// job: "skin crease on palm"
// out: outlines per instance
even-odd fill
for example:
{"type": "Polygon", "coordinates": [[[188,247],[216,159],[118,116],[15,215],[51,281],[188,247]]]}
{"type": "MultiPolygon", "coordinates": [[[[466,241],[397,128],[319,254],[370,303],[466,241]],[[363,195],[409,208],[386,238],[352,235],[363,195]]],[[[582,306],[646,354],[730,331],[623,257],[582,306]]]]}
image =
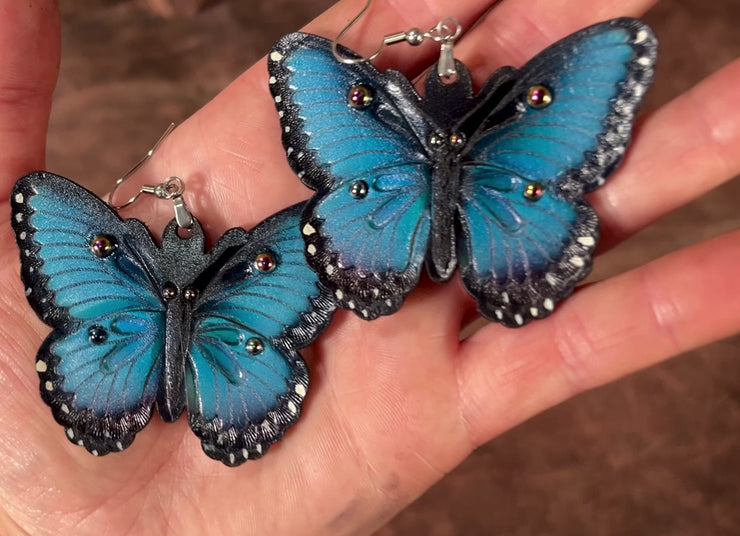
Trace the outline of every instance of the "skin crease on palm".
{"type": "MultiPolygon", "coordinates": [[[[311,369],[311,388],[301,420],[263,459],[232,470],[206,457],[184,419],[166,427],[156,416],[126,452],[97,459],[68,442],[39,396],[33,356],[48,330],[27,306],[19,278],[18,256],[10,227],[8,202],[4,201],[0,229],[0,409],[0,534],[96,534],[104,528],[107,534],[371,534],[483,443],[532,416],[576,394],[688,350],[740,332],[740,300],[725,299],[723,307],[711,307],[705,295],[740,296],[740,231],[689,247],[622,275],[580,289],[548,319],[516,331],[490,324],[460,343],[459,332],[476,314],[458,280],[442,286],[423,282],[397,314],[368,323],[340,311],[326,333],[304,354],[311,369]]],[[[266,216],[308,196],[286,164],[262,60],[175,131],[133,181],[150,182],[175,174],[187,180],[190,209],[202,217],[211,240],[231,226],[251,227],[266,216]]],[[[623,166],[591,199],[602,220],[602,252],[659,217],[740,173],[740,115],[735,92],[740,82],[740,61],[735,61],[667,105],[640,120],[623,166]]],[[[58,16],[53,1],[0,0],[0,169],[4,200],[17,177],[44,166],[44,140],[59,55],[58,16]]],[[[502,64],[519,65],[553,41],[594,22],[618,16],[639,16],[654,3],[650,0],[504,0],[458,44],[455,55],[470,67],[478,85],[502,64]]],[[[348,37],[347,44],[360,51],[371,50],[380,35],[412,26],[427,27],[452,14],[467,28],[491,7],[490,1],[459,0],[376,0],[370,13],[348,37]]],[[[397,47],[386,51],[376,65],[399,68],[412,79],[434,60],[434,46],[410,50],[397,47]]],[[[364,0],[343,0],[305,29],[331,37],[364,5],[364,0]]],[[[123,215],[140,217],[158,234],[171,213],[168,205],[147,200],[123,215]]]]}

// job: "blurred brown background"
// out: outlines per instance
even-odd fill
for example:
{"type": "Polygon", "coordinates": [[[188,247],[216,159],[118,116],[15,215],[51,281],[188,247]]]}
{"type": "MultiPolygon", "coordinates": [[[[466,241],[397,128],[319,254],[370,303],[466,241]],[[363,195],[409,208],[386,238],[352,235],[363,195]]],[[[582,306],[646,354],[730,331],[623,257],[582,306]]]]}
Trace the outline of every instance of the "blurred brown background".
{"type": "MultiPolygon", "coordinates": [[[[736,535],[740,532],[740,340],[739,336],[702,349],[571,400],[485,445],[408,509],[377,533],[382,536],[407,535],[451,536],[456,535],[736,535]]],[[[64,44],[61,75],[53,109],[47,167],[102,192],[145,152],[170,121],[181,122],[261,56],[280,35],[295,30],[331,4],[331,0],[62,0],[64,44]]],[[[657,107],[740,54],[740,2],[736,0],[669,0],[646,15],[662,42],[657,80],[648,97],[647,108],[657,107]]],[[[740,180],[735,181],[660,221],[596,262],[599,276],[624,270],[684,245],[740,227],[740,180]]],[[[728,296],[706,296],[719,308],[728,296]]]]}

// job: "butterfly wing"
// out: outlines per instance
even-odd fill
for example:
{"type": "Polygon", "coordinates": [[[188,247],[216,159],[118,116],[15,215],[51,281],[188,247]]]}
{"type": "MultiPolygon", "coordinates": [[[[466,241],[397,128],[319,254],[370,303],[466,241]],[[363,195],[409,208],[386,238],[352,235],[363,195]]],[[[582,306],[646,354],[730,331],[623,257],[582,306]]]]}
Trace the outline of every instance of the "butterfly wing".
{"type": "Polygon", "coordinates": [[[629,141],[635,111],[652,77],[657,45],[650,28],[635,19],[614,19],[577,32],[539,54],[512,77],[510,95],[490,114],[473,137],[463,165],[459,206],[461,236],[458,253],[464,286],[476,299],[483,315],[514,327],[550,314],[556,302],[571,293],[574,285],[591,271],[591,256],[598,239],[598,218],[581,195],[599,186],[618,165],[629,141]],[[493,119],[506,107],[514,112],[497,125],[493,119]]]}
{"type": "Polygon", "coordinates": [[[308,386],[307,367],[296,350],[309,344],[328,323],[335,306],[330,291],[320,284],[316,275],[306,263],[303,242],[299,230],[301,203],[272,216],[250,232],[246,244],[216,273],[194,305],[193,328],[186,367],[187,405],[191,427],[200,439],[206,454],[230,466],[239,465],[248,459],[261,457],[272,443],[281,438],[285,430],[297,421],[308,386]]]}
{"type": "Polygon", "coordinates": [[[41,319],[54,329],[39,349],[36,362],[42,398],[49,405],[56,420],[65,427],[68,438],[96,456],[126,448],[151,417],[161,376],[164,324],[164,308],[155,290],[151,260],[156,248],[146,228],[136,220],[123,221],[92,193],[64,178],[46,172],[38,172],[19,179],[11,193],[12,221],[21,255],[21,275],[29,302],[41,319]]]}
{"type": "MultiPolygon", "coordinates": [[[[343,65],[332,56],[330,41],[313,35],[296,33],[283,37],[269,55],[270,84],[283,129],[283,140],[290,163],[306,185],[318,191],[305,210],[301,223],[308,261],[335,295],[340,305],[367,319],[394,312],[400,307],[404,297],[417,283],[429,240],[430,220],[430,165],[424,142],[431,131],[431,120],[418,108],[419,97],[405,78],[398,72],[381,73],[369,64],[343,65]]],[[[344,55],[351,56],[353,52],[343,49],[344,55]]]]}

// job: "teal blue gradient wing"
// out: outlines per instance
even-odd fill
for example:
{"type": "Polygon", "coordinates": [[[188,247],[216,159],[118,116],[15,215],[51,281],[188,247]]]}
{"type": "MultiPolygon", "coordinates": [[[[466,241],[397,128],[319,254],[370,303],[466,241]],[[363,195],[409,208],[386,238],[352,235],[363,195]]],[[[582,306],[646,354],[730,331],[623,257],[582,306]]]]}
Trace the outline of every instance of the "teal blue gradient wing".
{"type": "Polygon", "coordinates": [[[39,349],[36,362],[42,398],[49,405],[56,420],[64,426],[68,439],[98,456],[126,448],[151,417],[162,372],[164,310],[152,267],[152,257],[156,248],[146,228],[136,220],[123,221],[93,194],[66,179],[49,173],[38,172],[19,179],[11,193],[12,223],[21,255],[21,275],[29,302],[41,319],[54,329],[39,349]]]}
{"type": "Polygon", "coordinates": [[[423,113],[419,105],[420,99],[408,81],[399,73],[392,71],[381,73],[370,64],[342,65],[333,57],[329,40],[312,35],[296,33],[283,37],[269,54],[270,85],[283,128],[283,141],[290,164],[305,184],[317,191],[304,212],[301,223],[308,261],[335,296],[341,306],[353,310],[362,318],[369,319],[398,310],[406,294],[417,284],[429,241],[430,223],[431,167],[425,141],[434,130],[432,120],[423,113]]]}
{"type": "Polygon", "coordinates": [[[299,230],[299,217],[303,207],[302,203],[285,210],[266,220],[249,233],[246,244],[214,275],[194,305],[191,341],[186,364],[187,406],[190,425],[201,441],[206,454],[231,466],[238,465],[249,459],[259,458],[298,419],[308,388],[308,370],[297,350],[311,343],[329,322],[335,306],[330,293],[319,281],[314,271],[306,264],[303,243],[299,230]]]}
{"type": "Polygon", "coordinates": [[[497,109],[509,109],[506,120],[496,123],[497,110],[479,123],[464,157],[458,206],[460,234],[458,253],[463,284],[476,299],[481,313],[514,328],[550,314],[557,302],[572,292],[573,286],[590,272],[592,254],[598,240],[598,218],[582,195],[600,185],[618,165],[629,142],[635,112],[652,77],[657,45],[651,30],[636,19],[616,19],[584,29],[551,46],[511,76],[511,88],[497,109]]]}

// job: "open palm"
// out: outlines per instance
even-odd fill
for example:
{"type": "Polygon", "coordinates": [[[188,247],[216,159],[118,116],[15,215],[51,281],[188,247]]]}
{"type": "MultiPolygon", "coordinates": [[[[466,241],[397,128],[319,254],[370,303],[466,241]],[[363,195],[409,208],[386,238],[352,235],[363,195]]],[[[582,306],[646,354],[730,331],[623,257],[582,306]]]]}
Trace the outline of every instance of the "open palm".
{"type": "MultiPolygon", "coordinates": [[[[26,305],[6,200],[0,235],[0,455],[0,532],[69,533],[156,534],[171,531],[179,534],[242,533],[359,534],[373,531],[464,459],[476,446],[570,396],[697,346],[740,331],[740,300],[726,300],[723,308],[710,307],[705,295],[740,295],[740,231],[686,249],[622,275],[581,289],[549,318],[516,331],[489,324],[461,343],[459,332],[475,315],[474,304],[456,280],[446,285],[422,284],[397,314],[367,323],[342,310],[318,342],[303,352],[311,370],[311,389],[300,421],[263,459],[232,470],[206,457],[184,419],[166,426],[155,417],[126,452],[97,459],[69,443],[38,395],[38,379],[33,366],[36,349],[49,331],[26,305]]],[[[285,161],[276,114],[269,95],[265,65],[260,62],[174,132],[134,181],[153,183],[175,174],[187,181],[189,206],[213,240],[231,226],[250,227],[270,214],[308,196],[285,161]]],[[[740,83],[740,62],[735,62],[641,121],[622,169],[590,198],[602,220],[602,251],[669,211],[740,173],[740,115],[734,91],[740,83]]],[[[23,2],[0,0],[0,175],[4,200],[16,178],[43,165],[44,141],[58,58],[58,23],[53,1],[23,2]]],[[[554,40],[596,21],[623,15],[640,16],[654,0],[542,2],[538,0],[510,0],[493,10],[483,22],[461,40],[455,55],[469,66],[478,84],[501,64],[519,65],[554,40]]],[[[379,36],[401,28],[429,26],[452,14],[468,28],[493,3],[481,0],[458,0],[453,7],[443,0],[377,0],[372,17],[363,22],[350,46],[371,51],[379,36]]],[[[434,46],[412,51],[387,50],[379,66],[400,68],[412,79],[436,59],[434,46]]],[[[345,0],[310,25],[306,30],[332,37],[363,4],[362,0],[345,0]]],[[[171,216],[170,207],[148,200],[132,211],[158,232],[171,216]]]]}

